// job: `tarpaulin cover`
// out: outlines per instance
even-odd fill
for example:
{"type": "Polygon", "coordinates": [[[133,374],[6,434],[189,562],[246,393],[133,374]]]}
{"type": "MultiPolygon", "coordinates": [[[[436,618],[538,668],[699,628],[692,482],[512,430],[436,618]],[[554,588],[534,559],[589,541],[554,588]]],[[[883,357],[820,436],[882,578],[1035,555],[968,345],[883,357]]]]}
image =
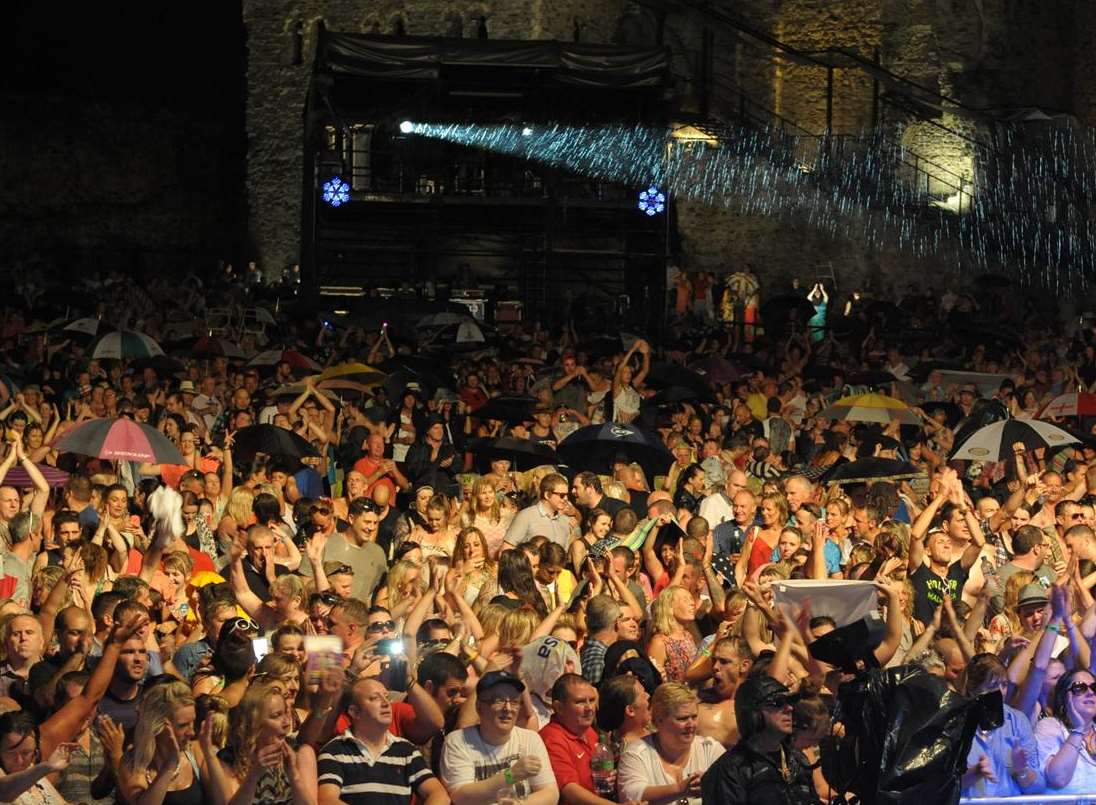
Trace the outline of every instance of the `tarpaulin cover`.
{"type": "Polygon", "coordinates": [[[378,79],[431,80],[439,78],[444,67],[514,67],[540,70],[542,82],[608,88],[640,88],[661,86],[667,81],[669,59],[667,49],[548,41],[470,40],[408,37],[395,37],[323,32],[317,50],[315,71],[340,76],[378,79]]]}
{"type": "Polygon", "coordinates": [[[870,669],[839,688],[837,718],[844,724],[845,734],[830,751],[824,751],[822,759],[825,777],[838,789],[855,793],[865,805],[946,805],[960,801],[960,780],[976,728],[1000,723],[1000,699],[968,699],[950,690],[944,679],[930,674],[918,666],[908,665],[882,671],[870,669]]]}

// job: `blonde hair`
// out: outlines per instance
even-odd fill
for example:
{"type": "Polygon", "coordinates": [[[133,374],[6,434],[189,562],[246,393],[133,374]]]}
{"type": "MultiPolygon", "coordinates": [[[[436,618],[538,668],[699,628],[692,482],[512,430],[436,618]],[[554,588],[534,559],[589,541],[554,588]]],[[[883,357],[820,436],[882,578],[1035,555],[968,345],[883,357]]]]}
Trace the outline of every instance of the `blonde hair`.
{"type": "Polygon", "coordinates": [[[135,772],[144,772],[151,764],[156,746],[156,738],[165,728],[170,729],[175,711],[183,707],[195,706],[195,699],[189,687],[184,682],[169,682],[153,686],[142,694],[137,707],[137,718],[132,753],[129,758],[130,768],[135,772]]]}
{"type": "MultiPolygon", "coordinates": [[[[491,560],[486,539],[481,530],[475,527],[462,528],[456,537],[452,559],[453,565],[458,565],[465,560],[466,545],[469,539],[478,539],[480,545],[485,568],[493,568],[494,564],[491,560]]],[[[497,576],[497,572],[492,574],[497,576]]]]}
{"type": "Polygon", "coordinates": [[[232,517],[238,526],[245,526],[249,523],[253,513],[254,494],[251,489],[243,486],[236,486],[230,494],[224,509],[224,513],[232,517]]]}
{"type": "Polygon", "coordinates": [[[630,499],[624,485],[620,482],[615,480],[611,480],[603,484],[603,492],[605,496],[621,501],[625,503],[629,503],[630,499]]]}
{"type": "Polygon", "coordinates": [[[420,571],[420,579],[417,586],[423,587],[420,567],[407,560],[399,560],[392,565],[388,572],[386,584],[388,595],[388,609],[394,609],[403,599],[400,589],[406,577],[413,571],[420,571]]]}
{"type": "Polygon", "coordinates": [[[494,476],[488,475],[476,479],[472,488],[472,499],[468,508],[465,526],[473,525],[475,517],[482,515],[486,516],[489,522],[498,524],[501,520],[500,506],[497,493],[498,487],[494,476]],[[487,488],[491,488],[496,493],[491,506],[486,512],[480,511],[478,502],[481,492],[487,488]]]}
{"type": "Polygon", "coordinates": [[[524,605],[521,610],[514,610],[503,615],[502,621],[499,625],[499,645],[504,648],[514,646],[523,646],[528,643],[540,622],[540,615],[532,608],[526,609],[524,605]]]}
{"type": "Polygon", "coordinates": [[[484,633],[489,635],[497,632],[502,620],[511,610],[501,604],[491,603],[489,600],[480,605],[476,614],[479,620],[484,633]]]}
{"type": "Polygon", "coordinates": [[[499,647],[506,647],[523,646],[530,642],[533,633],[540,622],[540,618],[536,611],[530,608],[523,607],[517,610],[509,611],[502,619],[498,627],[499,647]]]}
{"type": "Polygon", "coordinates": [[[244,694],[237,706],[230,711],[230,738],[235,757],[234,770],[239,778],[246,776],[255,753],[256,745],[267,708],[275,696],[280,697],[287,710],[293,705],[285,699],[284,688],[272,681],[253,681],[244,694]]]}
{"type": "Polygon", "coordinates": [[[673,711],[682,706],[699,703],[698,697],[687,685],[675,682],[667,682],[659,686],[651,697],[650,708],[652,722],[656,724],[666,717],[672,715],[673,711]]]}
{"type": "Polygon", "coordinates": [[[296,599],[299,607],[304,608],[306,599],[304,583],[301,577],[292,573],[288,573],[281,576],[277,576],[270,585],[270,590],[272,594],[279,594],[283,593],[293,599],[296,599]]]}
{"type": "Polygon", "coordinates": [[[188,553],[184,551],[174,551],[166,554],[162,559],[163,571],[174,570],[180,573],[184,579],[189,580],[193,572],[193,561],[188,553]]]}
{"type": "Polygon", "coordinates": [[[1003,597],[1003,612],[1009,624],[1014,635],[1019,635],[1024,631],[1018,615],[1018,603],[1021,590],[1028,584],[1035,582],[1037,578],[1033,571],[1021,570],[1014,573],[1006,582],[1003,597]]]}
{"type": "Polygon", "coordinates": [[[673,614],[673,599],[678,592],[692,596],[684,587],[674,585],[666,588],[656,597],[651,607],[651,618],[652,634],[670,635],[682,628],[673,614]]]}

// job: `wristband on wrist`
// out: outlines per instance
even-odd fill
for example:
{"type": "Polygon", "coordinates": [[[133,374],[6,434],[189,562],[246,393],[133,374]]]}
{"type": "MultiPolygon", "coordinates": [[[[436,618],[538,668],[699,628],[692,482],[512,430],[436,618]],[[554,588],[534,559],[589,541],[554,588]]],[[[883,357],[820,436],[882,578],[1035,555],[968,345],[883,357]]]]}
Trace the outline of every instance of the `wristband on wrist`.
{"type": "Polygon", "coordinates": [[[1049,623],[1044,627],[1046,631],[1061,635],[1062,631],[1060,625],[1056,623],[1049,623]]]}
{"type": "Polygon", "coordinates": [[[512,786],[516,785],[516,780],[514,774],[510,768],[503,769],[504,780],[508,786],[512,786]]]}

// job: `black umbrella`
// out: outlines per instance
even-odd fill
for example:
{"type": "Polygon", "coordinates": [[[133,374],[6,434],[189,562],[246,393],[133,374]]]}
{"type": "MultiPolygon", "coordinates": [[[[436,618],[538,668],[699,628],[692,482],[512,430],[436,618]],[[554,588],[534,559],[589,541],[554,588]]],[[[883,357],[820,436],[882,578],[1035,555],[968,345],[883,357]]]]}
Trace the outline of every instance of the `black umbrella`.
{"type": "Polygon", "coordinates": [[[733,383],[740,379],[743,373],[741,368],[728,359],[718,356],[710,356],[694,365],[694,369],[702,373],[709,383],[722,384],[733,383]]]}
{"type": "Polygon", "coordinates": [[[471,442],[469,450],[473,455],[483,457],[490,461],[504,459],[510,461],[513,468],[522,471],[545,465],[556,464],[556,452],[548,445],[525,439],[503,437],[492,440],[482,439],[471,442]]]}
{"type": "Polygon", "coordinates": [[[929,417],[933,416],[936,412],[943,411],[946,417],[945,422],[948,428],[953,428],[960,422],[963,417],[963,410],[958,404],[948,401],[927,401],[919,406],[929,417]]]}
{"type": "Polygon", "coordinates": [[[659,438],[634,425],[624,425],[611,422],[600,425],[593,425],[580,428],[562,441],[557,448],[557,455],[561,461],[576,469],[607,473],[618,456],[641,465],[649,480],[666,472],[675,459],[659,438]]]}
{"type": "Polygon", "coordinates": [[[268,455],[293,457],[318,456],[315,448],[304,438],[292,431],[270,424],[247,426],[236,431],[234,442],[234,456],[245,461],[251,459],[259,452],[268,455]]]}
{"type": "Polygon", "coordinates": [[[803,296],[795,294],[784,294],[773,297],[762,304],[760,311],[762,320],[768,328],[782,329],[788,321],[796,321],[802,324],[807,322],[816,312],[814,305],[803,296]]]}
{"type": "Polygon", "coordinates": [[[657,407],[684,402],[696,404],[715,404],[715,399],[710,393],[698,394],[695,389],[679,386],[668,386],[643,402],[643,407],[657,407]]]}
{"type": "Polygon", "coordinates": [[[911,463],[894,459],[871,457],[867,457],[850,462],[839,463],[829,468],[820,478],[821,482],[831,484],[869,483],[880,480],[893,480],[914,478],[921,474],[920,470],[911,463]]]}
{"type": "Polygon", "coordinates": [[[693,390],[699,395],[711,396],[711,386],[704,376],[693,370],[679,364],[664,362],[659,362],[652,365],[646,379],[646,385],[655,388],[682,387],[693,390]]]}
{"type": "Polygon", "coordinates": [[[162,374],[176,374],[185,371],[185,367],[183,363],[174,358],[164,355],[156,355],[135,359],[132,363],[132,367],[138,370],[142,370],[146,368],[151,368],[162,374]]]}
{"type": "Polygon", "coordinates": [[[965,366],[959,362],[943,360],[932,360],[918,363],[909,373],[912,380],[916,382],[923,383],[927,381],[929,375],[936,370],[965,370],[965,366]]]}
{"type": "Polygon", "coordinates": [[[537,402],[536,398],[526,395],[503,395],[490,399],[482,406],[473,412],[473,416],[478,419],[487,419],[498,420],[510,424],[519,424],[533,419],[533,409],[537,402]]]}

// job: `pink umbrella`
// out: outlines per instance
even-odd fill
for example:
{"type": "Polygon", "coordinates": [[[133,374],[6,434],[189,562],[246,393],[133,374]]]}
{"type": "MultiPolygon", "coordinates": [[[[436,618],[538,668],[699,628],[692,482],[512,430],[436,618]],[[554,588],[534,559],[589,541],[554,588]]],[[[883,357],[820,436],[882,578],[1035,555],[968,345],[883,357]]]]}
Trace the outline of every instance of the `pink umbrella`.
{"type": "Polygon", "coordinates": [[[101,459],[146,462],[164,464],[185,464],[185,460],[175,445],[156,429],[125,418],[111,419],[92,419],[78,425],[64,435],[54,446],[58,452],[68,452],[97,457],[101,459]]]}
{"type": "MultiPolygon", "coordinates": [[[[33,487],[34,485],[27,472],[23,467],[18,465],[11,468],[3,478],[3,483],[22,489],[33,487]]],[[[63,486],[69,478],[69,473],[45,464],[35,464],[51,488],[57,488],[63,486]]]]}

